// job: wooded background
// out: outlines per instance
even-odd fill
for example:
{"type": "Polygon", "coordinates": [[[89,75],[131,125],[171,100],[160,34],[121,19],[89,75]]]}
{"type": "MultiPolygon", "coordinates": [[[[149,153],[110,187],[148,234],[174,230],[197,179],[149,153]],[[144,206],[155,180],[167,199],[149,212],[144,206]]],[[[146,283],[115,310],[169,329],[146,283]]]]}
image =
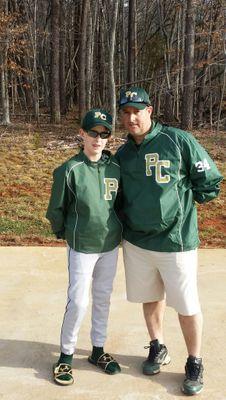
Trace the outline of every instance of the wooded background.
{"type": "Polygon", "coordinates": [[[33,118],[38,122],[45,115],[49,115],[52,123],[60,123],[63,117],[73,108],[79,120],[90,107],[102,106],[106,108],[115,116],[117,109],[117,99],[119,88],[132,84],[143,87],[149,92],[156,116],[164,122],[177,124],[183,128],[202,127],[208,124],[219,129],[226,117],[224,97],[225,87],[225,35],[226,7],[222,0],[53,0],[0,0],[0,61],[1,83],[0,93],[2,108],[0,112],[1,123],[7,125],[14,117],[23,115],[27,118],[33,118]]]}

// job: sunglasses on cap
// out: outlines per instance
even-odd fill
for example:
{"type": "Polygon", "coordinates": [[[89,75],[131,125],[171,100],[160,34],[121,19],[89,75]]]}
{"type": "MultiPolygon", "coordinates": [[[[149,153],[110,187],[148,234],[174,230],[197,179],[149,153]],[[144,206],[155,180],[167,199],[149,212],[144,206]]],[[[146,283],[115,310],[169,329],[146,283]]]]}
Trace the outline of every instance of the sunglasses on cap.
{"type": "Polygon", "coordinates": [[[143,103],[147,105],[150,105],[149,102],[145,101],[147,100],[143,98],[145,97],[143,97],[136,95],[133,94],[133,96],[129,96],[127,97],[126,95],[122,95],[120,98],[119,105],[123,105],[127,103],[143,103]]]}
{"type": "Polygon", "coordinates": [[[89,130],[85,132],[89,135],[87,136],[89,136],[93,138],[97,138],[99,135],[101,139],[106,139],[110,137],[111,133],[110,131],[98,132],[94,130],[89,130]]]}

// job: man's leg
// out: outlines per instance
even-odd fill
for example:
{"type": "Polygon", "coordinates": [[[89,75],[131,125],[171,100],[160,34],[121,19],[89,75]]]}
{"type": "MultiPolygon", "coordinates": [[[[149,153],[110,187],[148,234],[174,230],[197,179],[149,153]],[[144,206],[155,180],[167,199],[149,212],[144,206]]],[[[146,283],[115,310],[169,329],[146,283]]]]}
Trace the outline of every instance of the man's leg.
{"type": "Polygon", "coordinates": [[[202,328],[203,322],[202,313],[200,311],[200,313],[190,316],[184,316],[180,314],[178,314],[180,324],[185,341],[188,353],[188,355],[195,357],[200,357],[201,349],[202,332],[202,328]]]}
{"type": "Polygon", "coordinates": [[[197,284],[197,250],[190,250],[190,251],[160,254],[161,264],[160,272],[165,286],[166,294],[167,304],[173,307],[178,313],[181,327],[188,352],[188,356],[185,367],[185,378],[182,385],[182,391],[186,394],[190,395],[197,394],[203,389],[203,369],[202,360],[200,356],[202,332],[202,317],[199,300],[197,284]]]}
{"type": "Polygon", "coordinates": [[[149,353],[148,358],[144,361],[143,366],[143,373],[146,375],[153,375],[159,373],[161,365],[165,365],[169,363],[170,359],[167,348],[164,344],[163,337],[163,323],[165,307],[165,300],[161,300],[161,301],[146,303],[143,304],[143,309],[144,315],[146,322],[147,328],[151,339],[149,349],[149,353]]]}
{"type": "Polygon", "coordinates": [[[160,343],[164,343],[163,336],[163,323],[165,307],[165,300],[161,300],[163,301],[152,302],[143,304],[143,311],[147,327],[150,337],[151,341],[157,339],[158,339],[160,343]]]}
{"type": "Polygon", "coordinates": [[[187,361],[185,367],[185,378],[182,385],[182,391],[186,394],[190,395],[194,395],[200,393],[203,388],[203,371],[202,358],[200,357],[201,351],[202,329],[203,320],[202,317],[202,312],[189,316],[185,316],[178,314],[179,319],[182,331],[185,341],[188,353],[187,361]]]}
{"type": "Polygon", "coordinates": [[[145,347],[149,349],[149,355],[142,365],[143,373],[147,375],[152,375],[160,372],[161,365],[167,364],[171,361],[166,347],[163,343],[163,322],[165,306],[165,293],[163,281],[159,272],[158,267],[159,263],[158,258],[158,252],[154,252],[137,247],[124,240],[123,245],[124,260],[126,280],[127,297],[129,301],[134,302],[143,303],[143,311],[151,341],[149,346],[145,347]]]}

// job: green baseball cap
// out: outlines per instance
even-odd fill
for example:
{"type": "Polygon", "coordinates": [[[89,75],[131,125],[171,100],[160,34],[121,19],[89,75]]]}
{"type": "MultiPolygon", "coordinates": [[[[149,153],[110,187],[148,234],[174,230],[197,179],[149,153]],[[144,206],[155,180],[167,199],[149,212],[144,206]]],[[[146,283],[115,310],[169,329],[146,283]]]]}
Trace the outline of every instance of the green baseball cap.
{"type": "Polygon", "coordinates": [[[98,108],[94,108],[96,109],[92,109],[86,113],[83,119],[80,127],[86,131],[90,130],[96,126],[100,125],[105,126],[108,130],[112,131],[112,117],[106,110],[98,108]]]}
{"type": "Polygon", "coordinates": [[[128,88],[120,90],[119,107],[121,109],[125,107],[128,106],[134,107],[140,110],[144,109],[151,104],[149,96],[145,90],[142,88],[133,86],[128,88]]]}

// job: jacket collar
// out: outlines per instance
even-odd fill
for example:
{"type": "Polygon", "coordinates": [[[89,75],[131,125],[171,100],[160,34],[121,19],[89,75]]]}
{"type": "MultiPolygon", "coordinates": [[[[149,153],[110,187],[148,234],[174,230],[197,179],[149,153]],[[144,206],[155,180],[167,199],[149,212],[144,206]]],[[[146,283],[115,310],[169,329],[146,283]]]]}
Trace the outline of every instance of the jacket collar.
{"type": "MultiPolygon", "coordinates": [[[[149,132],[146,135],[144,139],[141,143],[140,146],[146,145],[149,142],[157,135],[160,130],[162,126],[159,122],[152,121],[151,128],[149,132]]],[[[136,143],[132,135],[130,134],[128,134],[127,139],[128,137],[128,141],[135,144],[136,146],[136,143]]]]}
{"type": "Polygon", "coordinates": [[[88,165],[93,166],[97,166],[107,164],[109,164],[111,160],[112,155],[111,155],[110,151],[106,150],[103,150],[102,153],[101,158],[97,161],[92,161],[87,157],[82,148],[80,151],[79,155],[80,159],[86,163],[88,165]]]}

